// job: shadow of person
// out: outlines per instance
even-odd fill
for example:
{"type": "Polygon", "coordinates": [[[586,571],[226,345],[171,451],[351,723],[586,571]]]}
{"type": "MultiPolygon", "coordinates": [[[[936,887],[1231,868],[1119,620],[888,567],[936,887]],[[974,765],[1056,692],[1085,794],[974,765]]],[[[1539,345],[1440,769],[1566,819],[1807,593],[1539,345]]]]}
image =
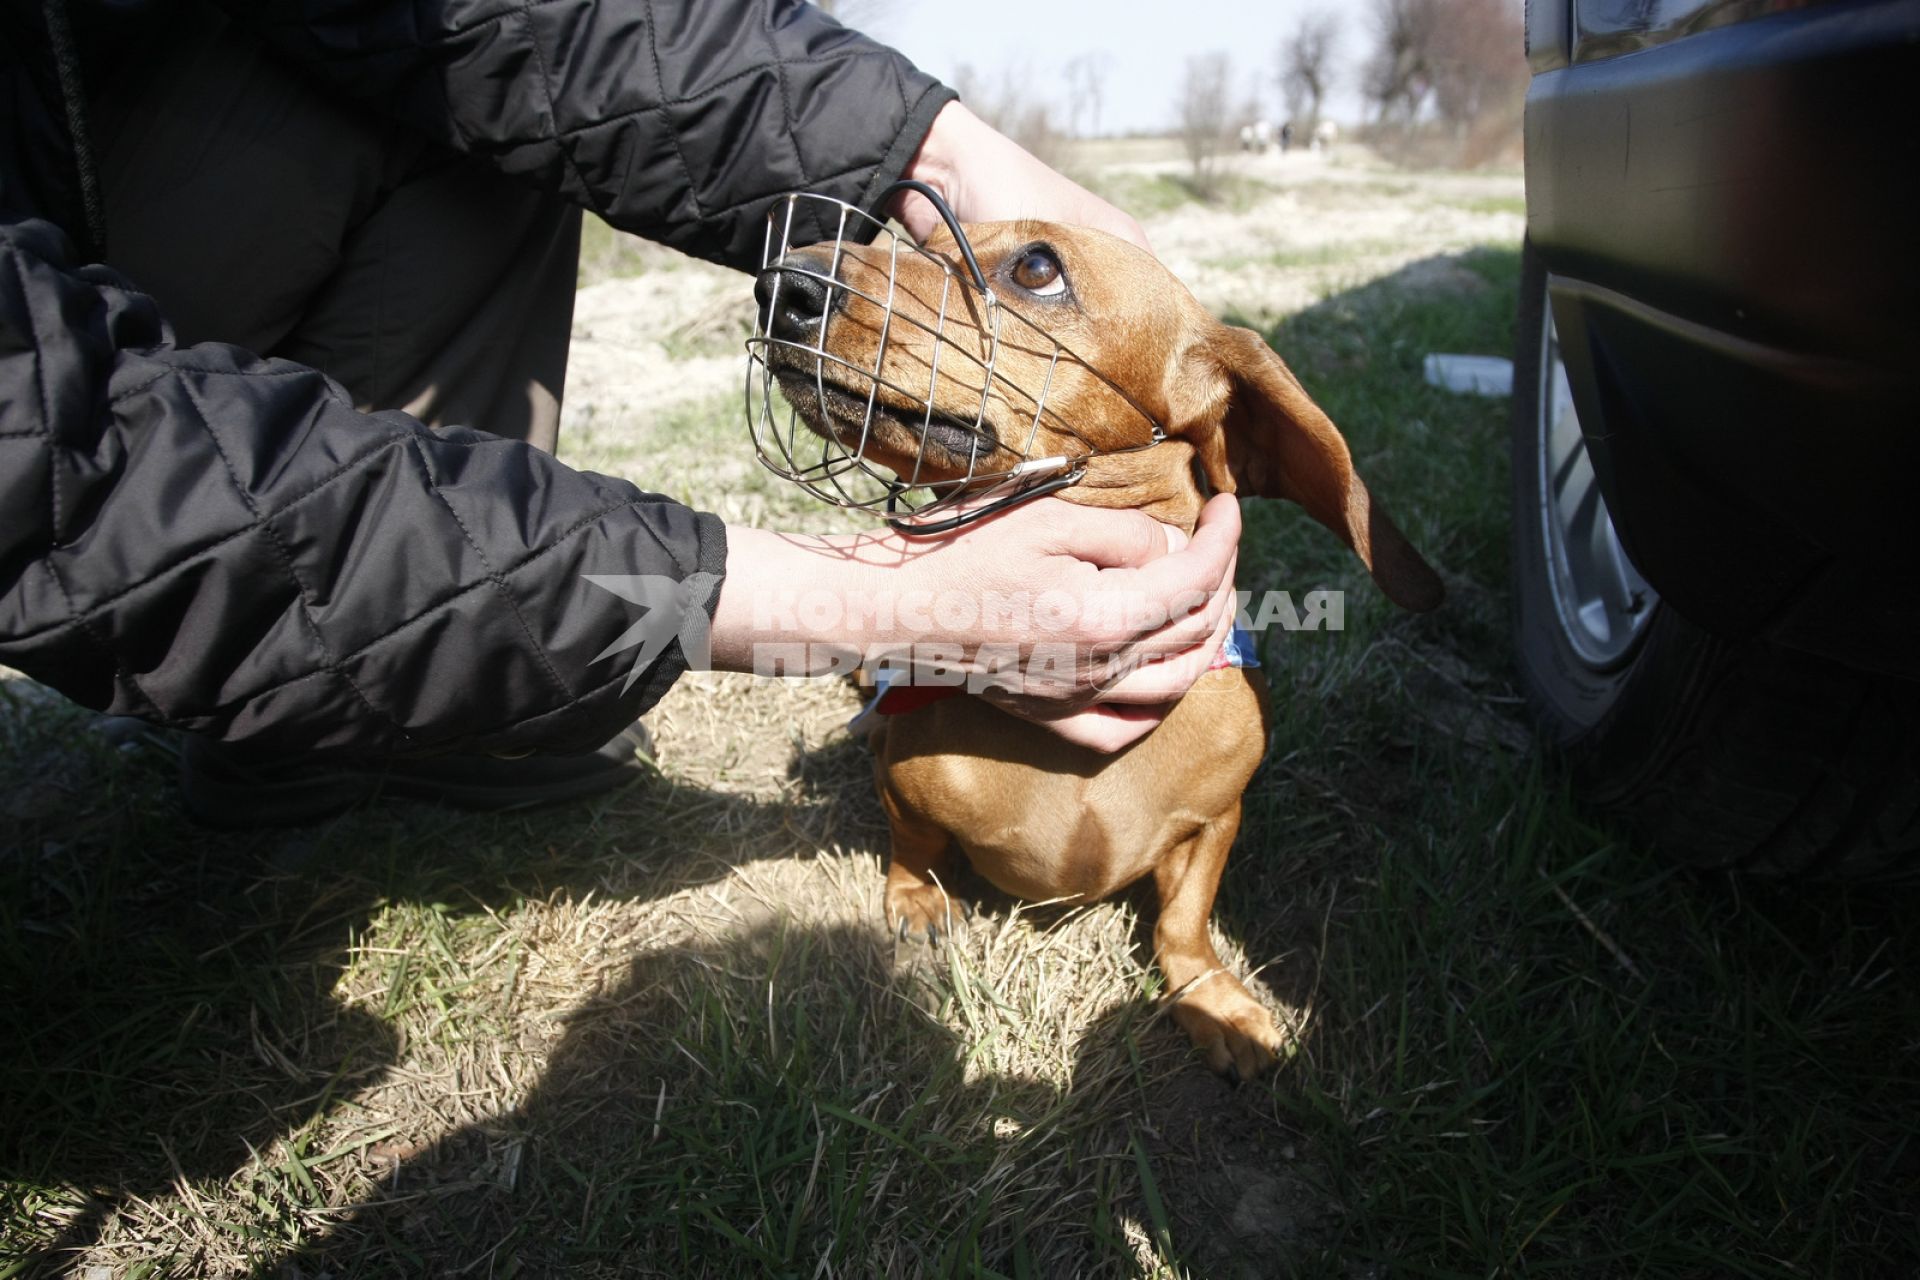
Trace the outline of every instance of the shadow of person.
{"type": "Polygon", "coordinates": [[[928,990],[910,966],[901,967],[877,923],[850,923],[846,903],[782,901],[777,908],[756,905],[707,942],[675,940],[632,957],[621,980],[568,1013],[563,1036],[523,1104],[403,1155],[328,1236],[278,1265],[277,1275],[352,1277],[403,1274],[611,1274],[812,1273],[838,1240],[869,1240],[876,1197],[897,1198],[915,1182],[941,1187],[945,1194],[925,1205],[927,1230],[900,1237],[938,1251],[933,1235],[953,1214],[952,1189],[966,1184],[995,1135],[945,1123],[966,1109],[965,1054],[954,1034],[927,1013],[928,990]]]}
{"type": "MultiPolygon", "coordinates": [[[[33,973],[12,1016],[20,1050],[0,1071],[9,1121],[4,1165],[22,1176],[93,1188],[94,1197],[36,1257],[51,1270],[99,1239],[130,1199],[163,1197],[191,1213],[194,1183],[245,1176],[281,1234],[198,1265],[201,1274],[365,1275],[574,1271],[689,1274],[738,1269],[914,1274],[1033,1263],[1037,1274],[1125,1273],[1164,1227],[1174,1252],[1243,1259],[1287,1239],[1291,1183],[1273,1172],[1290,1138],[1257,1084],[1235,1091],[1209,1077],[1154,1002],[1150,892],[1123,910],[1022,907],[972,878],[953,887],[985,912],[955,949],[894,948],[879,929],[883,824],[864,747],[840,736],[789,757],[786,788],[773,800],[664,781],[594,806],[493,818],[382,804],[304,834],[215,834],[163,819],[161,761],[93,761],[78,778],[107,800],[87,815],[52,813],[9,856],[23,894],[9,973],[33,973]],[[546,973],[543,1008],[482,1006],[466,1052],[443,1081],[413,1078],[397,977],[366,980],[368,935],[392,944],[394,970],[422,963],[457,930],[531,901],[539,929],[592,927],[586,902],[619,904],[643,932],[611,939],[591,965],[546,973]],[[317,1155],[334,1192],[302,1210],[282,1206],[272,1180],[317,1155]],[[1050,948],[1100,957],[1065,983],[1050,948]],[[425,922],[394,937],[390,914],[412,911],[425,922]],[[815,868],[821,849],[854,854],[815,868]],[[488,1074],[516,1077],[489,1093],[488,1074]]],[[[1311,898],[1300,919],[1235,919],[1236,877],[1269,877],[1253,859],[1230,861],[1220,935],[1263,957],[1315,933],[1311,898]]],[[[1282,963],[1256,979],[1282,1008],[1307,1002],[1307,978],[1282,963]]],[[[437,999],[428,972],[410,998],[437,999]]]]}
{"type": "MultiPolygon", "coordinates": [[[[213,832],[187,822],[172,800],[172,759],[161,749],[124,749],[89,732],[85,713],[52,704],[34,709],[39,780],[0,811],[0,1086],[0,1174],[13,1186],[67,1188],[38,1219],[49,1226],[37,1240],[12,1239],[0,1256],[33,1273],[60,1271],[99,1240],[127,1204],[173,1194],[190,1215],[197,1181],[229,1179],[258,1155],[309,1158],[330,1114],[381,1085],[405,1055],[392,1009],[342,990],[342,979],[381,912],[426,909],[449,929],[529,900],[614,899],[643,904],[722,878],[747,859],[809,858],[834,840],[847,808],[836,779],[866,774],[852,744],[833,744],[811,757],[811,780],[769,800],[656,780],[597,803],[510,815],[465,815],[411,804],[374,802],[320,827],[291,831],[213,832]]],[[[432,973],[414,983],[421,994],[434,992],[432,973]]]]}
{"type": "MultiPolygon", "coordinates": [[[[880,879],[826,887],[800,864],[746,868],[722,920],[705,910],[652,937],[599,992],[564,1012],[564,1030],[525,1097],[511,1109],[366,1161],[362,1200],[321,1237],[262,1272],[282,1279],[410,1274],[626,1275],[841,1274],[1132,1274],[1164,1230],[1167,1248],[1223,1263],[1213,1274],[1237,1274],[1303,1239],[1321,1208],[1303,1179],[1273,1174],[1296,1141],[1271,1108],[1271,1081],[1235,1088],[1207,1073],[1152,995],[1150,893],[1117,909],[1020,906],[969,877],[954,888],[982,909],[957,937],[938,947],[887,938],[879,920],[880,879]],[[1099,949],[1103,966],[1132,972],[1136,993],[1060,982],[1047,956],[1076,946],[1099,949]]],[[[1306,1000],[1312,965],[1284,962],[1253,982],[1282,1007],[1306,1000]]]]}
{"type": "Polygon", "coordinates": [[[666,781],[580,808],[490,818],[381,803],[304,833],[210,833],[173,816],[165,759],[81,754],[64,789],[95,800],[17,823],[5,848],[9,1059],[0,1065],[0,1168],[22,1182],[90,1188],[92,1198],[31,1253],[30,1267],[55,1271],[102,1238],[131,1201],[165,1199],[184,1220],[206,1180],[258,1199],[273,1236],[189,1265],[203,1274],[368,1275],[554,1271],[594,1265],[613,1274],[833,1267],[905,1275],[1036,1260],[1040,1275],[1126,1272],[1159,1229],[1136,1170],[1159,1182],[1172,1248],[1267,1239],[1232,1223],[1276,1221],[1262,1160],[1285,1135],[1248,1090],[1216,1085],[1151,1003],[1150,944],[1097,930],[1074,945],[1112,953],[1084,984],[1062,983],[1042,953],[1089,913],[1020,907],[974,879],[954,887],[988,912],[968,946],[909,959],[905,977],[878,925],[884,826],[864,745],[837,735],[792,755],[773,798],[666,781]],[[438,999],[435,973],[360,983],[370,934],[393,942],[395,973],[423,962],[458,929],[530,901],[577,924],[588,900],[644,907],[646,935],[617,966],[550,974],[547,1008],[519,1022],[551,1027],[553,1042],[504,1046],[517,1077],[499,1108],[467,1103],[501,1026],[477,1025],[451,1079],[419,1082],[409,1114],[375,1116],[342,1142],[340,1116],[378,1112],[406,1082],[413,1026],[395,998],[438,999]],[[292,1207],[282,1183],[316,1156],[340,1195],[292,1207]],[[807,864],[828,848],[872,863],[822,874],[807,864]],[[724,879],[733,914],[716,921],[702,889],[724,879]],[[382,923],[411,910],[426,923],[388,939],[382,923]]]}

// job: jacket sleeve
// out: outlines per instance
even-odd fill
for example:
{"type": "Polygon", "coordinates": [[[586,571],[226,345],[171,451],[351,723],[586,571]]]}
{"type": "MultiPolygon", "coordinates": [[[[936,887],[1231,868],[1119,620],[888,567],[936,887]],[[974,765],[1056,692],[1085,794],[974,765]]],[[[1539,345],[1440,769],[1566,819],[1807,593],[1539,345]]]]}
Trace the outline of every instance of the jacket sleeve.
{"type": "Polygon", "coordinates": [[[310,74],[388,115],[583,205],[617,226],[728,266],[757,268],[764,239],[763,214],[774,198],[794,190],[816,190],[864,208],[905,168],[940,108],[956,96],[895,52],[839,25],[812,4],[782,0],[220,0],[224,7],[310,74]]]}
{"type": "Polygon", "coordinates": [[[667,643],[627,687],[635,650],[599,659],[647,611],[583,579],[585,574],[640,575],[715,586],[726,559],[721,522],[609,478],[572,470],[527,445],[467,431],[436,432],[397,412],[362,416],[323,374],[216,344],[175,348],[152,302],[100,268],[71,266],[69,242],[49,223],[0,215],[0,659],[87,705],[262,744],[381,751],[591,749],[654,701],[687,665],[678,643],[667,643]]]}

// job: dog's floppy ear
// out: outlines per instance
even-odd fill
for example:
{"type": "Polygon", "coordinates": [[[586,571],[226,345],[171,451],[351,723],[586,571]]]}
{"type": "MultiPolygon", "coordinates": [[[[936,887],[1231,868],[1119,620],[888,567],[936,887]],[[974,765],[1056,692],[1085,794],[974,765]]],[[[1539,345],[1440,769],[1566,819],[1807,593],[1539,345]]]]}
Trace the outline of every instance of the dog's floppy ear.
{"type": "Polygon", "coordinates": [[[1215,323],[1176,365],[1176,385],[1169,390],[1170,432],[1190,441],[1215,490],[1294,500],[1354,549],[1387,597],[1413,612],[1432,610],[1444,599],[1444,589],[1437,575],[1389,518],[1357,474],[1343,436],[1257,332],[1215,323]]]}

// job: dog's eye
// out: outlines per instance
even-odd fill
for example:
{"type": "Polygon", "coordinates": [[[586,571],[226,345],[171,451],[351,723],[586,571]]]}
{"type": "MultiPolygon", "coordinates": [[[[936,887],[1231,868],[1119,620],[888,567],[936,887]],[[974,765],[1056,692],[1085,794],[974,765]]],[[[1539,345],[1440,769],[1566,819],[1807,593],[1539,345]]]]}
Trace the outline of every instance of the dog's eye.
{"type": "Polygon", "coordinates": [[[1065,292],[1067,284],[1061,264],[1052,251],[1044,246],[1032,246],[1022,251],[1015,260],[1010,273],[1011,280],[1020,288],[1037,296],[1054,296],[1065,292]]]}

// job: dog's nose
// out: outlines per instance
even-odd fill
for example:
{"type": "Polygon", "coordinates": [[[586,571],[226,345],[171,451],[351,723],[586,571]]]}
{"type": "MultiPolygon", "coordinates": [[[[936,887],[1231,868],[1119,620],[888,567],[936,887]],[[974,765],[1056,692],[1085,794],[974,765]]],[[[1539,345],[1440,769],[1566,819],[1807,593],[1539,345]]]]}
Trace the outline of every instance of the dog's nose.
{"type": "Polygon", "coordinates": [[[831,263],[801,254],[789,254],[779,263],[762,271],[756,279],[755,292],[765,330],[772,337],[791,341],[810,342],[818,339],[817,326],[830,307],[844,304],[845,291],[829,288],[826,278],[831,263]]]}

